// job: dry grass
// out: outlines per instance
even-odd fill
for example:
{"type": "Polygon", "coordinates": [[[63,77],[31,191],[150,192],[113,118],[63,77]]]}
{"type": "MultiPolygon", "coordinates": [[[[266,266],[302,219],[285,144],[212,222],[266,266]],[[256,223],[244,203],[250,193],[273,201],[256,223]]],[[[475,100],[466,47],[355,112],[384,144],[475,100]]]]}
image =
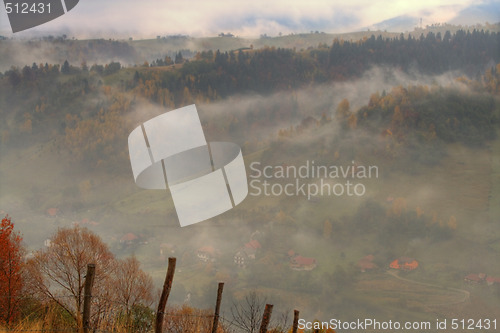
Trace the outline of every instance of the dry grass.
{"type": "Polygon", "coordinates": [[[60,309],[54,306],[50,306],[46,308],[38,308],[19,322],[8,327],[0,327],[0,333],[15,332],[37,332],[35,331],[44,332],[69,332],[76,331],[76,327],[72,328],[70,323],[68,321],[61,313],[60,309]]]}

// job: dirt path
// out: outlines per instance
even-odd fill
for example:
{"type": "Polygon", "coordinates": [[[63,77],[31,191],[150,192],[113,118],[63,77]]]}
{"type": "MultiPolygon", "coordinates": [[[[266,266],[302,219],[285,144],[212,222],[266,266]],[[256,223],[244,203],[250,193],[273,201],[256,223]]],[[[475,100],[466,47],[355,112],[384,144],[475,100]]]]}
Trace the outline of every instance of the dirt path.
{"type": "Polygon", "coordinates": [[[399,280],[414,284],[418,284],[419,285],[442,290],[446,290],[456,292],[463,294],[463,298],[462,298],[458,301],[449,302],[437,304],[427,304],[427,306],[434,306],[451,305],[463,303],[469,300],[470,298],[470,292],[466,290],[448,287],[443,287],[436,285],[421,282],[400,277],[397,271],[389,270],[386,273],[399,280]]]}

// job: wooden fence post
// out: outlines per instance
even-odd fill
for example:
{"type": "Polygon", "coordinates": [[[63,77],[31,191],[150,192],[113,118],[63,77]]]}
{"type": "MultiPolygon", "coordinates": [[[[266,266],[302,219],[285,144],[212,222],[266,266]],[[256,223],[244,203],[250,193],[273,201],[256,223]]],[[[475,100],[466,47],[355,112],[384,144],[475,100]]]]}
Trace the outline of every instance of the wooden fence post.
{"type": "Polygon", "coordinates": [[[298,329],[299,312],[298,310],[294,310],[294,317],[293,322],[292,333],[297,333],[298,329]]]}
{"type": "Polygon", "coordinates": [[[218,285],[217,297],[215,311],[214,315],[214,319],[212,329],[212,333],[216,333],[217,332],[219,316],[220,307],[222,295],[224,284],[223,282],[220,282],[218,285]]]}
{"type": "Polygon", "coordinates": [[[262,333],[267,333],[267,329],[270,322],[273,306],[272,304],[266,304],[262,320],[259,332],[262,333]]]}
{"type": "Polygon", "coordinates": [[[91,307],[92,289],[95,273],[95,264],[87,264],[87,273],[85,278],[84,291],[83,315],[83,332],[88,333],[90,330],[90,311],[91,307]]]}
{"type": "Polygon", "coordinates": [[[155,329],[155,333],[161,333],[162,331],[163,321],[165,308],[169,295],[171,288],[174,275],[176,262],[176,258],[169,257],[168,262],[168,268],[161,295],[157,310],[156,316],[155,329]]]}

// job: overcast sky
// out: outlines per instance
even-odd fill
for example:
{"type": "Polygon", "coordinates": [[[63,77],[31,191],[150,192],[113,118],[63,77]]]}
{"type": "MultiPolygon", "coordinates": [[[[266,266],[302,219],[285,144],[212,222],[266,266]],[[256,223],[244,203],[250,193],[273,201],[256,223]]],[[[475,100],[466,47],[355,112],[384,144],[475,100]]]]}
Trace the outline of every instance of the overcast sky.
{"type": "MultiPolygon", "coordinates": [[[[404,15],[421,18],[424,26],[428,24],[449,22],[467,24],[473,22],[457,22],[463,10],[485,3],[494,4],[498,10],[498,1],[444,0],[421,0],[417,1],[401,0],[380,0],[368,1],[364,0],[332,1],[309,0],[305,1],[281,0],[226,1],[206,0],[80,0],[79,4],[67,14],[43,25],[14,35],[21,37],[34,33],[66,33],[70,36],[83,37],[106,37],[115,34],[123,37],[130,36],[137,38],[153,37],[157,35],[186,34],[194,36],[212,36],[222,32],[230,32],[241,37],[257,37],[261,34],[276,35],[280,32],[284,34],[310,31],[345,32],[365,29],[385,20],[404,15]]],[[[5,9],[0,8],[0,31],[3,35],[12,36],[5,9]]]]}

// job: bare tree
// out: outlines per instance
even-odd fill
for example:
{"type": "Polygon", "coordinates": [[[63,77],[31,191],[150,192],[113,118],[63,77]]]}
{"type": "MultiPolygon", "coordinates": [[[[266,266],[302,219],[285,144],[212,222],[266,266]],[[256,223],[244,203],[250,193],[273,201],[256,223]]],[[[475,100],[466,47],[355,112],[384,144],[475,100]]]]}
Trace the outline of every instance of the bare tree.
{"type": "Polygon", "coordinates": [[[118,261],[115,274],[116,278],[114,279],[113,288],[116,300],[124,308],[127,321],[130,320],[132,308],[137,305],[151,306],[153,302],[153,297],[152,293],[153,287],[153,282],[152,278],[140,269],[140,262],[134,257],[133,257],[118,261]]]}
{"type": "MultiPolygon", "coordinates": [[[[233,302],[231,309],[231,319],[229,322],[230,327],[237,330],[238,332],[255,333],[259,331],[260,326],[266,303],[268,298],[260,296],[256,291],[252,291],[247,294],[243,300],[239,302],[233,302]]],[[[288,332],[291,323],[290,316],[291,310],[277,313],[272,316],[268,332],[281,333],[288,332]]]]}
{"type": "Polygon", "coordinates": [[[271,327],[274,327],[273,328],[272,332],[276,333],[281,332],[288,332],[292,322],[290,315],[292,311],[291,309],[286,310],[286,311],[278,313],[272,317],[271,322],[271,327]]]}
{"type": "MultiPolygon", "coordinates": [[[[84,228],[75,227],[73,228],[61,228],[51,239],[50,246],[37,252],[27,264],[32,290],[40,296],[56,303],[68,312],[75,320],[79,328],[82,324],[83,292],[87,264],[96,263],[96,273],[93,286],[109,286],[115,267],[115,258],[108,248],[97,235],[84,228]]],[[[102,288],[95,288],[94,294],[97,302],[102,299],[102,288]]]]}
{"type": "Polygon", "coordinates": [[[87,229],[76,227],[59,229],[51,239],[50,246],[39,251],[27,263],[28,281],[30,289],[43,300],[49,300],[57,304],[68,312],[74,319],[78,327],[82,327],[82,314],[84,295],[84,286],[87,264],[92,263],[96,265],[96,271],[92,293],[92,312],[91,321],[94,328],[114,329],[116,325],[121,323],[117,318],[123,318],[123,314],[130,325],[131,311],[135,305],[151,306],[153,283],[151,277],[141,270],[138,260],[134,258],[119,260],[115,258],[101,238],[87,229]]]}
{"type": "Polygon", "coordinates": [[[266,302],[266,298],[262,298],[254,291],[252,291],[239,303],[234,302],[231,308],[231,314],[232,318],[230,324],[239,330],[245,332],[250,333],[254,333],[258,332],[262,316],[265,306],[266,302]]]}

